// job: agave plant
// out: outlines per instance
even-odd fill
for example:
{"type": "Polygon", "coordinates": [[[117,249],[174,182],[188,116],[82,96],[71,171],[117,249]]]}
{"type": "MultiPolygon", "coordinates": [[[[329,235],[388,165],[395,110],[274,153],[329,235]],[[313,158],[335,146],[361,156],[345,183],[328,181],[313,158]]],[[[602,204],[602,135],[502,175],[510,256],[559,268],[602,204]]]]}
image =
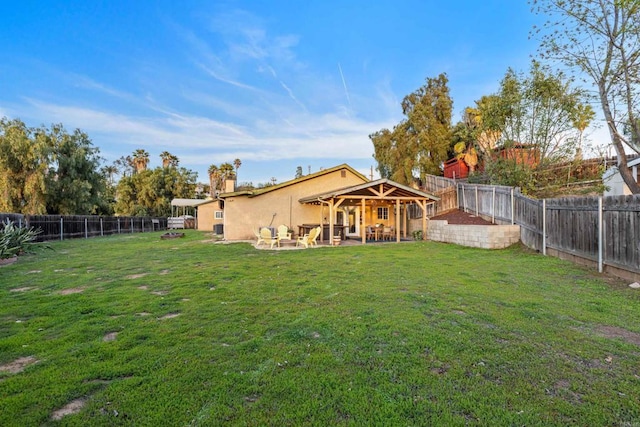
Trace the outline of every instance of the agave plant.
{"type": "Polygon", "coordinates": [[[3,227],[0,231],[0,259],[10,258],[25,253],[32,252],[32,243],[41,231],[40,229],[36,230],[32,228],[18,227],[11,221],[7,219],[2,223],[3,227]]]}

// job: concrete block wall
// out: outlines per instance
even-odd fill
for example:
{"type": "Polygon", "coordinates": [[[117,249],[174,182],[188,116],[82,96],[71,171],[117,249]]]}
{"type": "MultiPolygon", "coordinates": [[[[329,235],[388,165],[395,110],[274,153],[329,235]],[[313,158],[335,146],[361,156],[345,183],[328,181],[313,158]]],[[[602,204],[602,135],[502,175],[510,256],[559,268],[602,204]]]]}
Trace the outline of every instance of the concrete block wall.
{"type": "Polygon", "coordinates": [[[430,220],[428,224],[427,237],[430,240],[486,249],[498,249],[505,248],[520,241],[520,225],[449,225],[447,220],[430,220]]]}

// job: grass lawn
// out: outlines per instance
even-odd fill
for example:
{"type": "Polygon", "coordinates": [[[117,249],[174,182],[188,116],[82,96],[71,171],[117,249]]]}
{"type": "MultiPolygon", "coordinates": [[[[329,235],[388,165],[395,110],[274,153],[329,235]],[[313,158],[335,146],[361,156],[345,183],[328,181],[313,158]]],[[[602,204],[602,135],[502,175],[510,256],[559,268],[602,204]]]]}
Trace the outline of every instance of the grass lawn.
{"type": "Polygon", "coordinates": [[[221,424],[254,426],[339,425],[536,425],[625,426],[640,425],[640,291],[560,260],[528,252],[520,247],[491,251],[430,242],[323,248],[294,251],[255,250],[250,244],[212,244],[207,234],[188,230],[184,239],[160,240],[160,232],[50,243],[54,250],[20,258],[17,263],[0,268],[0,425],[66,425],[205,426],[221,424]]]}

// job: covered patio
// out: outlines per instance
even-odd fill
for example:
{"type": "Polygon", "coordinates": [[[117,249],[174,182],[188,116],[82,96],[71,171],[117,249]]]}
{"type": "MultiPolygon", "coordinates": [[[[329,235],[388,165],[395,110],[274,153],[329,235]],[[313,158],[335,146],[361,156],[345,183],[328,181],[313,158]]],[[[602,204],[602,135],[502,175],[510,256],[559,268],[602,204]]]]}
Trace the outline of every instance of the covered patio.
{"type": "Polygon", "coordinates": [[[300,203],[305,204],[321,205],[320,223],[328,227],[328,236],[344,235],[338,229],[345,229],[344,223],[336,223],[337,214],[340,210],[344,212],[354,208],[358,214],[358,227],[354,227],[359,231],[359,238],[364,245],[369,237],[378,238],[378,230],[374,229],[375,236],[368,236],[368,231],[379,224],[373,223],[374,211],[377,219],[393,231],[389,238],[398,242],[408,237],[408,220],[406,207],[411,204],[417,205],[422,211],[422,236],[425,237],[427,233],[427,206],[436,202],[440,198],[387,179],[380,179],[364,183],[298,199],[300,203]],[[389,210],[394,211],[393,220],[389,214],[389,210]],[[328,209],[327,216],[324,208],[328,209]]]}

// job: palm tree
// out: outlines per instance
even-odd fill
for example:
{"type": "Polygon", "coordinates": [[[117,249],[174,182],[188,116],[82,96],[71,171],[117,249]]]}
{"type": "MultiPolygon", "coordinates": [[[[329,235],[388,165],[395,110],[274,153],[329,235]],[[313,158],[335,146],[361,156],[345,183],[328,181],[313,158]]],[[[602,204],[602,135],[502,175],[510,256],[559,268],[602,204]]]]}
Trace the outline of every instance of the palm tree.
{"type": "Polygon", "coordinates": [[[222,180],[223,182],[228,179],[232,179],[234,176],[234,168],[232,164],[227,162],[221,164],[219,169],[220,169],[222,180]]]}
{"type": "Polygon", "coordinates": [[[139,173],[145,170],[149,161],[149,153],[143,149],[137,149],[133,154],[133,162],[135,166],[137,172],[139,173]]]}
{"type": "Polygon", "coordinates": [[[209,166],[208,171],[210,183],[210,196],[214,199],[216,196],[216,192],[218,188],[220,177],[220,171],[218,167],[214,164],[209,166]]]}
{"type": "Polygon", "coordinates": [[[235,170],[235,174],[237,180],[237,172],[242,163],[240,159],[238,158],[236,158],[233,162],[233,163],[235,170]]]}
{"type": "Polygon", "coordinates": [[[178,157],[174,155],[173,155],[167,151],[163,151],[160,155],[162,162],[164,168],[171,167],[175,167],[178,165],[179,161],[178,157]]]}

